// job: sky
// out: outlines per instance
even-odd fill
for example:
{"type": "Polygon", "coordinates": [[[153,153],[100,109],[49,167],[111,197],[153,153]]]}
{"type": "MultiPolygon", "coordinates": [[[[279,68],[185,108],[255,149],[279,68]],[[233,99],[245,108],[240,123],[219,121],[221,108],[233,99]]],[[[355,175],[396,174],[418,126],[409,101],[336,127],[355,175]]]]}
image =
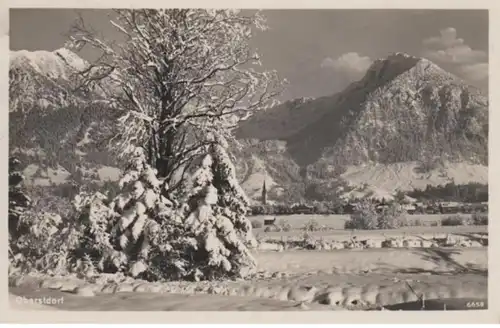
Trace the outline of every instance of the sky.
{"type": "MultiPolygon", "coordinates": [[[[266,10],[262,13],[267,19],[268,30],[254,34],[250,44],[261,54],[264,68],[277,70],[280,76],[289,80],[289,86],[282,96],[282,100],[303,97],[316,97],[330,95],[340,91],[352,82],[360,79],[374,60],[385,57],[394,52],[405,52],[411,55],[427,58],[469,83],[487,91],[488,83],[488,11],[484,10],[266,10]]],[[[79,11],[86,23],[110,40],[117,35],[109,23],[106,10],[38,9],[10,9],[10,50],[54,50],[63,47],[69,29],[79,11]]],[[[80,56],[92,61],[92,53],[83,52],[80,56]]]]}

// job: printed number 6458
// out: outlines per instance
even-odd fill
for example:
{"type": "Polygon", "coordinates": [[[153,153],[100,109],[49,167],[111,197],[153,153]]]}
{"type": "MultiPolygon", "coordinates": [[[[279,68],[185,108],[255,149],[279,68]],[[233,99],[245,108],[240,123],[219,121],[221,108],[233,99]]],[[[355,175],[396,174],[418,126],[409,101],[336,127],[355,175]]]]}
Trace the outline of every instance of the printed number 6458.
{"type": "Polygon", "coordinates": [[[467,308],[483,308],[485,305],[485,303],[480,301],[476,301],[478,302],[470,301],[472,302],[467,302],[466,305],[467,308]]]}

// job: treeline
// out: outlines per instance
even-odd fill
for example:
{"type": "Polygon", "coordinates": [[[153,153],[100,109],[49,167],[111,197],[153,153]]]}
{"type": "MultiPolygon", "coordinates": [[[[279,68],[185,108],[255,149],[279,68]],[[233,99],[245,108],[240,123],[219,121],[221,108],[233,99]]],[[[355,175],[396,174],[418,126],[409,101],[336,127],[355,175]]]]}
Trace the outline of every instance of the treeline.
{"type": "Polygon", "coordinates": [[[329,202],[318,202],[311,205],[307,204],[277,204],[259,205],[255,205],[251,206],[250,215],[282,215],[305,214],[317,214],[321,215],[336,214],[351,214],[354,207],[352,204],[341,204],[329,202]]]}
{"type": "Polygon", "coordinates": [[[427,185],[426,189],[416,189],[405,194],[422,202],[429,201],[440,201],[466,203],[475,203],[488,202],[488,184],[472,183],[462,185],[458,185],[453,182],[451,182],[445,185],[435,186],[427,185]]]}

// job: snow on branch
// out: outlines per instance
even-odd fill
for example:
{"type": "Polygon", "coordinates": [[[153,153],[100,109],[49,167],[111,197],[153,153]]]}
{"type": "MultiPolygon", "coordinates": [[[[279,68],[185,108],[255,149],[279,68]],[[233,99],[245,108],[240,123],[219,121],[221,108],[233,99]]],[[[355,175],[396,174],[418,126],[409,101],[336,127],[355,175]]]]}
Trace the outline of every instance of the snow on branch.
{"type": "MultiPolygon", "coordinates": [[[[117,122],[120,126],[120,133],[110,140],[112,147],[125,157],[133,144],[151,148],[150,154],[161,160],[156,164],[161,176],[171,175],[170,168],[177,166],[164,163],[169,161],[180,162],[193,154],[174,150],[171,145],[177,144],[182,135],[178,133],[180,128],[193,129],[226,129],[257,111],[274,105],[274,98],[281,92],[283,84],[275,71],[265,71],[260,68],[260,56],[253,52],[249,44],[253,28],[265,29],[264,18],[258,13],[248,16],[232,10],[178,9],[158,10],[150,9],[132,10],[115,10],[114,16],[109,23],[124,39],[115,43],[104,40],[87,29],[82,20],[76,22],[69,46],[78,49],[89,46],[101,52],[99,59],[78,75],[81,85],[86,88],[101,87],[105,92],[104,98],[109,105],[110,110],[121,112],[122,118],[117,122]]],[[[203,141],[191,139],[189,142],[195,145],[203,141]]]]}

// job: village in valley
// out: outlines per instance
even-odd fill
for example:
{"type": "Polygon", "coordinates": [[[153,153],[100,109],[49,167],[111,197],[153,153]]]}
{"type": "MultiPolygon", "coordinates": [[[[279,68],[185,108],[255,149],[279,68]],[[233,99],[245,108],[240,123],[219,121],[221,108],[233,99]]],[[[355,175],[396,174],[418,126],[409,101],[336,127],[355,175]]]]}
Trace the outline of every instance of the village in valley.
{"type": "MultiPolygon", "coordinates": [[[[478,199],[483,198],[485,201],[469,202],[433,200],[418,200],[402,193],[397,193],[394,197],[387,199],[374,197],[370,199],[375,205],[377,211],[381,212],[393,203],[398,203],[407,214],[455,214],[488,213],[487,190],[482,189],[481,194],[478,199]]],[[[251,215],[261,215],[265,214],[272,215],[301,214],[352,214],[356,206],[356,204],[364,199],[343,199],[339,202],[309,202],[313,204],[302,203],[298,202],[289,204],[280,204],[268,198],[266,187],[264,180],[262,187],[262,193],[260,199],[253,203],[251,210],[251,215]]]]}

